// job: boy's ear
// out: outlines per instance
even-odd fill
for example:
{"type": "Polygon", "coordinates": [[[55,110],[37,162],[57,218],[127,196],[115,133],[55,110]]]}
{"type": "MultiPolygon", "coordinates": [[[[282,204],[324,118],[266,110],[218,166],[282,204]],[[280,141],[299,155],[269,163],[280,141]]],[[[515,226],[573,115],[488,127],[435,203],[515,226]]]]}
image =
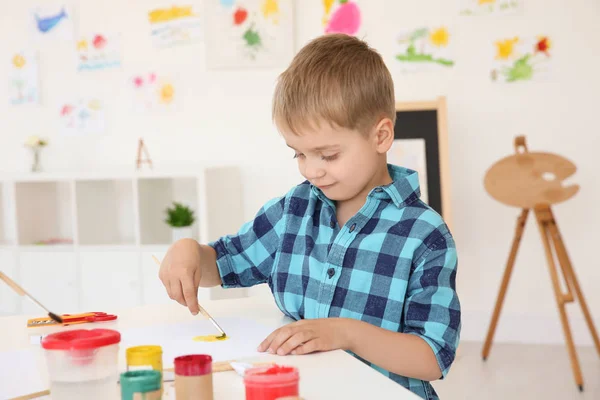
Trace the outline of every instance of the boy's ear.
{"type": "Polygon", "coordinates": [[[390,118],[385,118],[378,122],[375,128],[374,135],[375,144],[377,152],[382,154],[387,152],[391,147],[393,143],[394,139],[394,127],[392,122],[390,118]]]}

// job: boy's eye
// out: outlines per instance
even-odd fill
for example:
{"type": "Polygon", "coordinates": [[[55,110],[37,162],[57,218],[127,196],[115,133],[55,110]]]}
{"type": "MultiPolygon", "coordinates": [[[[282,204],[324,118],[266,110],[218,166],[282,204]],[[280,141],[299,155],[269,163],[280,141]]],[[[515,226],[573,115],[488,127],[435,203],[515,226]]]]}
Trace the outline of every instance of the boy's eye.
{"type": "Polygon", "coordinates": [[[296,159],[303,156],[303,154],[299,153],[295,153],[293,158],[296,159]]]}
{"type": "Polygon", "coordinates": [[[321,156],[322,160],[327,161],[333,161],[338,158],[339,154],[338,152],[337,154],[336,154],[329,156],[321,156]]]}

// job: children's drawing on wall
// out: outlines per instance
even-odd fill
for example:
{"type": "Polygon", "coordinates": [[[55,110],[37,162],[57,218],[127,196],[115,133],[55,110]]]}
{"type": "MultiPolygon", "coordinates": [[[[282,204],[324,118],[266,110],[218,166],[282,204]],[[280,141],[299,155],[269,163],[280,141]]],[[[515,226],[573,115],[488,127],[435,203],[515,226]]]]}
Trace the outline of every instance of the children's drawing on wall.
{"type": "Polygon", "coordinates": [[[133,95],[133,104],[135,112],[142,113],[156,111],[163,109],[173,108],[176,98],[176,94],[175,85],[171,79],[160,75],[155,72],[141,73],[136,75],[131,78],[130,85],[133,95]]]}
{"type": "Polygon", "coordinates": [[[175,45],[194,43],[202,39],[203,35],[202,15],[198,7],[192,4],[176,5],[170,5],[165,2],[165,6],[152,9],[148,12],[148,19],[151,29],[151,34],[152,40],[155,46],[160,48],[167,47],[171,47],[175,45]]]}
{"type": "Polygon", "coordinates": [[[35,104],[39,102],[39,93],[38,66],[36,54],[32,51],[23,51],[21,52],[13,53],[10,59],[9,92],[9,103],[13,105],[30,104],[35,104]]]}
{"type": "Polygon", "coordinates": [[[248,0],[244,1],[206,0],[207,24],[207,33],[206,41],[207,61],[209,68],[275,67],[285,65],[294,55],[293,40],[293,7],[292,0],[248,0]]]}
{"type": "Polygon", "coordinates": [[[118,36],[109,36],[101,34],[95,34],[80,39],[76,44],[78,63],[78,70],[98,70],[115,67],[119,67],[121,63],[120,45],[118,36]]]}
{"type": "Polygon", "coordinates": [[[495,56],[491,73],[491,80],[498,82],[512,83],[522,81],[527,81],[545,79],[549,76],[552,60],[551,56],[552,44],[551,39],[547,36],[540,36],[533,38],[524,38],[518,37],[506,38],[498,40],[494,43],[495,56]]]}
{"type": "Polygon", "coordinates": [[[61,126],[61,133],[65,135],[74,136],[79,136],[104,133],[105,127],[105,123],[104,108],[102,102],[98,99],[92,98],[90,99],[80,99],[76,101],[65,103],[61,106],[59,111],[61,126]]]}
{"type": "Polygon", "coordinates": [[[73,21],[72,8],[64,4],[48,2],[44,1],[42,4],[41,0],[38,5],[31,10],[31,19],[32,31],[36,39],[45,38],[57,39],[69,41],[74,41],[74,25],[73,21]]]}
{"type": "Polygon", "coordinates": [[[430,28],[424,27],[400,34],[398,40],[400,50],[395,57],[400,63],[404,71],[408,71],[429,70],[439,68],[446,68],[453,67],[455,63],[452,57],[451,48],[451,35],[446,27],[440,26],[441,27],[430,28]]]}
{"type": "Polygon", "coordinates": [[[472,16],[489,15],[510,15],[519,14],[522,10],[524,0],[458,0],[460,5],[460,15],[472,16]]]}
{"type": "Polygon", "coordinates": [[[359,6],[355,1],[345,0],[323,0],[324,14],[322,21],[325,33],[344,33],[350,35],[356,35],[360,28],[361,24],[361,12],[359,6]]]}
{"type": "Polygon", "coordinates": [[[427,173],[426,144],[424,139],[395,139],[388,154],[388,162],[392,164],[404,167],[416,171],[418,174],[421,193],[421,199],[426,203],[428,202],[427,179],[427,173]]]}

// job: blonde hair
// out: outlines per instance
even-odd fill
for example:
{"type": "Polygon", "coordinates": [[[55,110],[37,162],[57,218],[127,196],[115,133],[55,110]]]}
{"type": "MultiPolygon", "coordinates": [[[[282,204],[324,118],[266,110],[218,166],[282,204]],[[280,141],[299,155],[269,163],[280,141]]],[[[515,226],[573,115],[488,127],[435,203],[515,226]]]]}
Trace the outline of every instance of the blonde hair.
{"type": "Polygon", "coordinates": [[[318,127],[319,121],[324,121],[339,127],[358,130],[364,133],[382,118],[390,118],[394,124],[396,117],[394,87],[391,75],[380,54],[363,41],[345,34],[327,34],[313,40],[300,50],[290,65],[279,77],[274,93],[272,111],[273,120],[280,130],[285,127],[297,135],[301,129],[318,127]]]}

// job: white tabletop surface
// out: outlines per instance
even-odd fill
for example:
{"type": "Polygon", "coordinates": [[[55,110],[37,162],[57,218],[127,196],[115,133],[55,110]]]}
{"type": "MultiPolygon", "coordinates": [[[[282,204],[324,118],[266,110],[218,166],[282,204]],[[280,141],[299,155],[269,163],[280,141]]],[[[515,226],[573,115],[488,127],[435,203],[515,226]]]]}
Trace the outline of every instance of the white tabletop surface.
{"type": "MultiPolygon", "coordinates": [[[[306,400],[329,399],[381,399],[416,400],[420,398],[393,381],[341,350],[300,356],[286,356],[266,355],[255,361],[274,361],[280,364],[296,366],[300,373],[300,396],[306,400]]],[[[205,301],[202,304],[218,322],[219,317],[238,317],[250,318],[275,329],[290,322],[277,308],[272,298],[253,297],[241,299],[205,301]]],[[[147,306],[131,309],[101,311],[115,313],[119,316],[117,321],[98,324],[74,325],[70,329],[93,328],[99,327],[118,330],[148,326],[159,323],[188,321],[194,318],[187,309],[174,302],[168,305],[147,306]]],[[[27,318],[39,317],[44,314],[39,315],[17,316],[0,318],[0,351],[36,348],[39,353],[39,360],[43,360],[41,346],[31,344],[30,335],[46,333],[70,328],[26,328],[27,318]]],[[[234,372],[213,373],[215,400],[224,399],[245,399],[245,394],[242,378],[234,372]]],[[[43,361],[39,361],[38,371],[31,372],[41,374],[43,381],[48,380],[43,361]]],[[[119,356],[120,370],[124,369],[124,355],[119,356]]],[[[252,358],[238,361],[253,361],[252,358]]],[[[165,361],[165,368],[169,363],[165,361]]]]}

